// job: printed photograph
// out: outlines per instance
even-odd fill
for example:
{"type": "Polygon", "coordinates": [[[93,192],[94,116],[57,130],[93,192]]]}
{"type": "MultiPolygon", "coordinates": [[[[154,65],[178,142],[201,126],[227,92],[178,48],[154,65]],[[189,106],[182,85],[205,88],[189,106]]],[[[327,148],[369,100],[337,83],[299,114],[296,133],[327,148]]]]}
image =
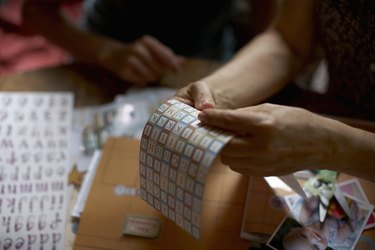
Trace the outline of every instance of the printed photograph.
{"type": "Polygon", "coordinates": [[[333,249],[336,250],[350,250],[354,248],[373,209],[373,206],[355,201],[346,197],[346,200],[351,212],[351,217],[345,214],[340,207],[337,201],[333,199],[330,203],[327,214],[324,221],[320,223],[319,210],[319,204],[320,202],[318,197],[314,197],[304,200],[301,198],[296,201],[289,215],[283,221],[268,242],[267,245],[273,249],[284,250],[306,249],[327,250],[333,249]]]}

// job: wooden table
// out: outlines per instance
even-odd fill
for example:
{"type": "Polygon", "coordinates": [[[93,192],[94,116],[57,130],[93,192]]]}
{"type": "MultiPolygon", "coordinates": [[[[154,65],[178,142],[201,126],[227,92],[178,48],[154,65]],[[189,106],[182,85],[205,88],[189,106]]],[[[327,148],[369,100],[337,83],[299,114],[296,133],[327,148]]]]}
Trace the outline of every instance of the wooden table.
{"type": "MultiPolygon", "coordinates": [[[[74,93],[75,101],[75,107],[89,106],[101,104],[112,101],[117,94],[124,94],[130,85],[126,83],[106,72],[91,65],[76,62],[74,63],[48,68],[25,72],[2,76],[0,78],[0,91],[39,91],[43,92],[66,91],[74,93]]],[[[161,86],[180,88],[188,83],[200,78],[216,69],[219,65],[218,63],[199,59],[188,59],[178,74],[167,74],[160,82],[161,86]]]]}
{"type": "MultiPolygon", "coordinates": [[[[79,107],[95,105],[111,102],[116,95],[125,93],[129,86],[118,79],[112,76],[107,72],[99,70],[92,66],[81,63],[72,63],[66,65],[3,76],[0,77],[0,91],[33,91],[35,92],[66,91],[74,93],[75,99],[75,107],[79,107]]],[[[187,62],[179,74],[169,74],[161,80],[161,85],[164,86],[179,88],[190,82],[196,80],[218,68],[220,66],[218,63],[195,59],[187,60],[187,62]]],[[[375,124],[371,122],[367,122],[349,119],[344,119],[348,124],[375,132],[375,124]]],[[[369,200],[375,204],[375,199],[374,195],[375,185],[369,182],[361,181],[365,188],[370,194],[369,200]]],[[[374,238],[375,231],[373,230],[366,234],[374,238]]],[[[69,226],[66,231],[71,231],[69,226]]]]}

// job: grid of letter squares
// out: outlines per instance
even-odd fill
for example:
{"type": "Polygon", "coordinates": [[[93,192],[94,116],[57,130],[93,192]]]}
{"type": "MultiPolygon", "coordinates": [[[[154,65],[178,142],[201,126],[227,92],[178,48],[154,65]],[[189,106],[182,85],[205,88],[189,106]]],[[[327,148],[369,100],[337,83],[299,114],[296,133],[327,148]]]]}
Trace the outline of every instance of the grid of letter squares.
{"type": "Polygon", "coordinates": [[[204,181],[210,167],[220,150],[231,137],[216,130],[209,130],[199,125],[199,121],[197,118],[199,111],[189,106],[174,99],[170,99],[160,106],[150,118],[145,126],[142,137],[140,154],[141,194],[142,198],[169,218],[182,228],[197,238],[199,238],[200,213],[204,187],[204,181]]]}

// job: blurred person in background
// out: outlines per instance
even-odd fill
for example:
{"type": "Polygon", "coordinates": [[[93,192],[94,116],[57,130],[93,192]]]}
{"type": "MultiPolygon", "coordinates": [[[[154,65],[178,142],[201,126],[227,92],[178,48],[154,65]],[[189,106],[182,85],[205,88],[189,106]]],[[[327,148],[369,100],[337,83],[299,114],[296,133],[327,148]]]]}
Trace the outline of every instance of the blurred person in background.
{"type": "Polygon", "coordinates": [[[173,1],[160,1],[138,0],[125,1],[121,0],[86,0],[83,4],[83,15],[78,25],[68,19],[62,10],[62,5],[75,0],[25,0],[23,8],[23,22],[34,31],[42,35],[71,54],[75,58],[94,64],[107,70],[123,80],[139,86],[144,86],[157,81],[167,72],[176,72],[180,69],[185,57],[195,57],[223,62],[229,59],[234,53],[236,42],[231,24],[231,16],[233,12],[233,0],[173,1]]]}

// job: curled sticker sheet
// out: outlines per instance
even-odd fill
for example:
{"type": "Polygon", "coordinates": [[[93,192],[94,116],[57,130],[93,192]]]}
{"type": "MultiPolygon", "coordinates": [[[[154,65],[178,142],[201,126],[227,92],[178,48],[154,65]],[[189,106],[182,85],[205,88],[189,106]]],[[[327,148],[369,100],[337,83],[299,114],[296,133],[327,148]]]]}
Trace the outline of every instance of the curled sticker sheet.
{"type": "Polygon", "coordinates": [[[223,147],[232,137],[229,133],[216,129],[206,127],[201,125],[197,117],[200,111],[175,99],[169,99],[159,106],[150,117],[144,128],[141,140],[140,155],[140,197],[174,222],[180,227],[196,238],[200,239],[200,214],[204,190],[205,179],[217,155],[223,147]]]}

